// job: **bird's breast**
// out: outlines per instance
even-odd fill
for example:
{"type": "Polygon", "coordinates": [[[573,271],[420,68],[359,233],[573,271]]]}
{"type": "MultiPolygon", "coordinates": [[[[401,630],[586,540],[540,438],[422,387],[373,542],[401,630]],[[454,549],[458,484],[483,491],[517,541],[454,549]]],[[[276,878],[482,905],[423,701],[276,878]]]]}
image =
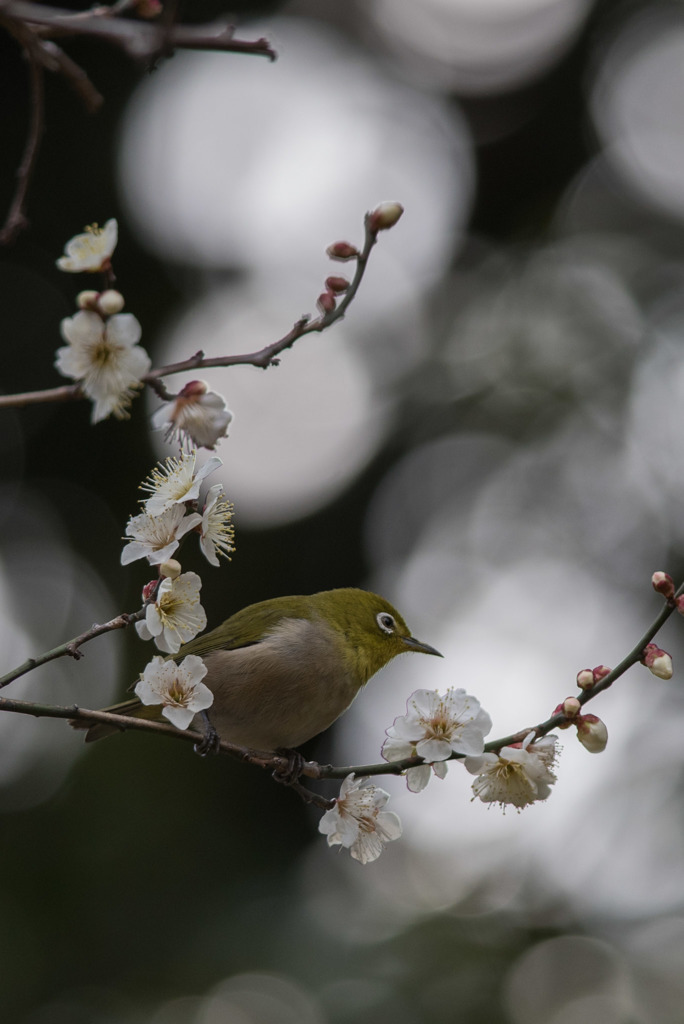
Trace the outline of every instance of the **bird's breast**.
{"type": "Polygon", "coordinates": [[[300,619],[285,619],[259,643],[240,649],[214,652],[203,657],[208,671],[204,681],[214,694],[214,703],[209,710],[209,718],[223,740],[240,745],[265,750],[296,747],[324,730],[346,710],[360,688],[358,680],[350,670],[337,634],[325,623],[300,619]]]}

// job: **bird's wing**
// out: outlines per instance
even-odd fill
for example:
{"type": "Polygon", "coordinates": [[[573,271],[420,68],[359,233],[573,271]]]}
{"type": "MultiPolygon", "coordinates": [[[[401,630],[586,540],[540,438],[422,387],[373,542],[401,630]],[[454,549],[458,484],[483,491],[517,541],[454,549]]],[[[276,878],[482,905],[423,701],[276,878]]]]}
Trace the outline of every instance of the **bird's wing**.
{"type": "Polygon", "coordinates": [[[231,650],[251,646],[258,643],[286,618],[310,618],[310,613],[305,598],[290,598],[274,599],[266,603],[249,606],[239,611],[213,630],[197,637],[182,646],[178,652],[172,656],[177,661],[191,654],[203,656],[218,650],[231,650]]]}

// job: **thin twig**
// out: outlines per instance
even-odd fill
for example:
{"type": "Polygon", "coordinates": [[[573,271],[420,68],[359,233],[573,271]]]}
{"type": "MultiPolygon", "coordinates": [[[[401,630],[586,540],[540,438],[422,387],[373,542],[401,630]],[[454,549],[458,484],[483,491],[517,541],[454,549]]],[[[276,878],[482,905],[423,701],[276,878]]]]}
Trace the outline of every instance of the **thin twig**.
{"type": "Polygon", "coordinates": [[[77,660],[84,656],[80,649],[82,645],[95,638],[108,632],[125,627],[143,618],[146,610],[144,605],[141,609],[132,614],[123,613],[103,624],[96,624],[76,637],[34,658],[29,658],[23,663],[0,678],[0,689],[36,668],[60,657],[69,656],[77,660]]]}
{"type": "Polygon", "coordinates": [[[234,27],[223,19],[200,25],[175,25],[171,27],[138,20],[116,17],[103,17],[101,13],[79,12],[76,17],[72,11],[21,0],[0,0],[0,11],[8,17],[26,24],[43,26],[49,36],[67,36],[82,35],[102,39],[120,47],[130,56],[139,59],[154,59],[162,47],[165,52],[172,49],[214,50],[264,56],[273,61],[277,55],[266,39],[244,40],[234,38],[234,27]]]}
{"type": "Polygon", "coordinates": [[[23,155],[16,174],[17,186],[3,227],[0,233],[0,245],[9,245],[28,224],[25,210],[28,191],[36,163],[41,139],[44,129],[44,92],[43,69],[37,53],[37,46],[31,45],[29,37],[31,33],[26,34],[23,41],[24,53],[29,64],[31,96],[31,116],[23,155]]]}

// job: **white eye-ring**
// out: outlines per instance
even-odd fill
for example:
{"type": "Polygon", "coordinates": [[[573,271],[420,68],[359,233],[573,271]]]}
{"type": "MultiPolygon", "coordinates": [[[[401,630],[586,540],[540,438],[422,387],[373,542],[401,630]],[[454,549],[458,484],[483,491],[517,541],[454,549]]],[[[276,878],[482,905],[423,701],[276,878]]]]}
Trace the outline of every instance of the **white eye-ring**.
{"type": "Polygon", "coordinates": [[[381,612],[376,615],[376,620],[381,630],[387,634],[393,634],[396,630],[396,623],[394,617],[390,614],[386,612],[381,612]]]}

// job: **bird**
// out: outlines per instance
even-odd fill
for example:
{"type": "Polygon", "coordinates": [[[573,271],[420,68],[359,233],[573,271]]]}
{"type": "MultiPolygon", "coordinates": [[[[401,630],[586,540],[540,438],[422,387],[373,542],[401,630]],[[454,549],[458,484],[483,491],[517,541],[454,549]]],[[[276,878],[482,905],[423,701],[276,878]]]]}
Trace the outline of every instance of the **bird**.
{"type": "MultiPolygon", "coordinates": [[[[276,597],[244,607],[214,629],[189,641],[170,657],[179,662],[188,655],[200,655],[207,669],[203,682],[212,692],[214,700],[207,712],[198,713],[191,724],[204,730],[208,748],[219,740],[262,751],[292,751],[329,727],[349,706],[371,677],[398,654],[412,652],[443,656],[435,648],[413,637],[400,613],[382,596],[357,588],[339,588],[314,594],[276,597]]],[[[137,697],[103,709],[121,715],[160,720],[162,709],[159,705],[143,705],[137,697]]],[[[117,731],[115,726],[72,719],[74,728],[88,729],[87,743],[117,731]]]]}

